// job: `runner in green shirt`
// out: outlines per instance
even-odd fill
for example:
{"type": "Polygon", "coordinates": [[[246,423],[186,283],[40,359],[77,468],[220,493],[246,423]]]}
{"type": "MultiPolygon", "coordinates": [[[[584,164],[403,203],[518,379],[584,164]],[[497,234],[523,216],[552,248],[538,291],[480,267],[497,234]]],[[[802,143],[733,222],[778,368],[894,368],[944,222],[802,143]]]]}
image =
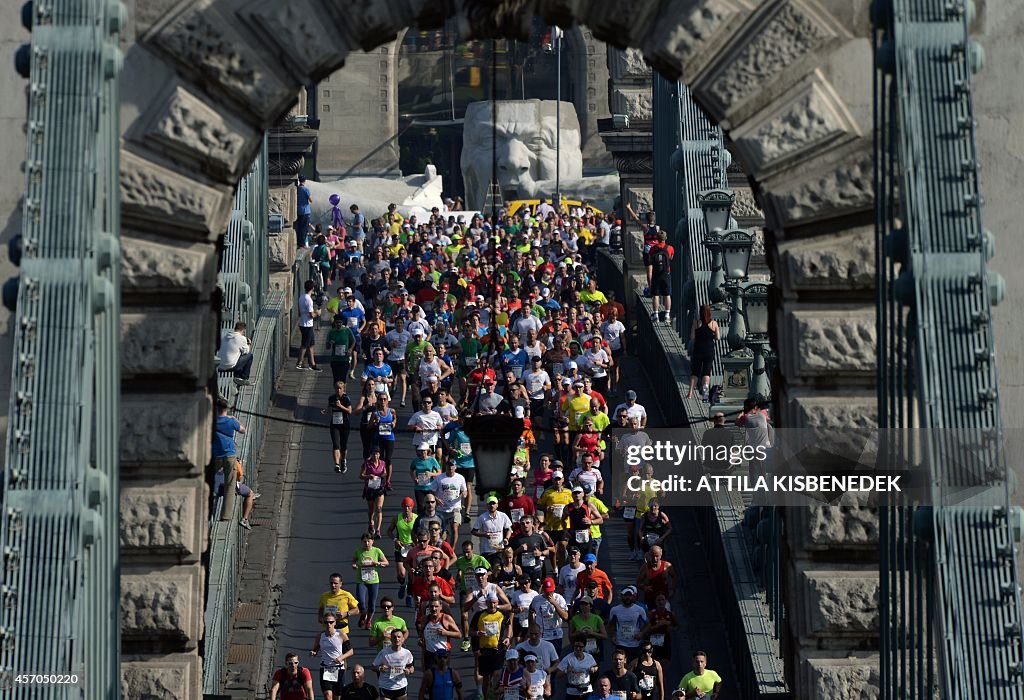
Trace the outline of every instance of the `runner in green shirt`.
{"type": "Polygon", "coordinates": [[[369,629],[375,608],[380,579],[377,567],[387,567],[389,563],[383,551],[374,545],[374,538],[372,533],[364,533],[362,540],[362,546],[355,551],[352,560],[352,568],[359,571],[359,582],[357,586],[357,597],[360,609],[359,627],[369,629]]]}
{"type": "Polygon", "coordinates": [[[406,622],[400,617],[394,615],[395,603],[391,598],[384,596],[379,603],[383,614],[371,623],[370,643],[379,651],[383,649],[384,645],[390,643],[390,635],[392,630],[399,630],[403,635],[404,640],[408,638],[409,632],[406,622]]]}
{"type": "Polygon", "coordinates": [[[709,698],[709,700],[718,700],[721,691],[722,679],[715,671],[707,668],[707,654],[703,651],[696,651],[693,656],[693,670],[685,675],[679,683],[678,689],[684,691],[686,698],[709,698]]]}

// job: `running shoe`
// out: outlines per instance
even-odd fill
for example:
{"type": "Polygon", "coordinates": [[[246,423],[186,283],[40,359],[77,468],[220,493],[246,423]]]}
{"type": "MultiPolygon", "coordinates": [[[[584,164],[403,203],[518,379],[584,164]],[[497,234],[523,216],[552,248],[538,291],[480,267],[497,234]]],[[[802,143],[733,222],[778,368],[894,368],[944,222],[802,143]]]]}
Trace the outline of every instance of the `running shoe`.
{"type": "Polygon", "coordinates": [[[471,642],[467,639],[463,639],[460,645],[461,651],[465,652],[469,652],[471,648],[471,642]]]}
{"type": "Polygon", "coordinates": [[[315,372],[321,372],[325,371],[318,365],[317,365],[310,367],[310,369],[315,372]]]}
{"type": "Polygon", "coordinates": [[[239,525],[245,529],[251,531],[252,527],[248,519],[243,518],[239,521],[239,525]]]}
{"type": "Polygon", "coordinates": [[[342,473],[342,468],[340,464],[335,464],[334,467],[334,471],[337,473],[342,473]]]}

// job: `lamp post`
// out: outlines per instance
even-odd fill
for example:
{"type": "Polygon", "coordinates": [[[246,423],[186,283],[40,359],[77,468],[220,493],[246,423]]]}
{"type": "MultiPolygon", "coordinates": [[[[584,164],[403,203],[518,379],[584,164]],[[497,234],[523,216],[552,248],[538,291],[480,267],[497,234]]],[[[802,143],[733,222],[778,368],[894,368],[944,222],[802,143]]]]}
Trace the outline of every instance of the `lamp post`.
{"type": "Polygon", "coordinates": [[[754,360],[748,397],[760,400],[765,400],[771,397],[771,388],[767,374],[765,352],[768,342],[768,286],[760,283],[746,285],[742,293],[744,298],[747,326],[747,343],[754,352],[754,360]]]}
{"type": "Polygon", "coordinates": [[[463,420],[463,429],[469,437],[476,471],[476,493],[482,500],[488,492],[495,491],[501,494],[507,493],[511,480],[514,456],[524,428],[523,420],[508,415],[474,415],[463,420]]]}
{"type": "Polygon", "coordinates": [[[732,299],[732,310],[727,340],[732,351],[742,350],[746,344],[747,329],[744,314],[743,295],[739,284],[747,278],[753,245],[754,236],[746,230],[729,230],[718,235],[718,246],[721,251],[724,278],[728,281],[723,287],[732,299]]]}
{"type": "Polygon", "coordinates": [[[703,213],[706,229],[704,244],[712,253],[712,274],[709,282],[708,295],[711,301],[717,304],[725,300],[725,295],[721,288],[725,281],[725,273],[723,267],[722,251],[719,241],[719,232],[726,230],[729,226],[731,209],[735,200],[735,193],[730,190],[722,189],[711,189],[698,194],[698,201],[703,213]]]}

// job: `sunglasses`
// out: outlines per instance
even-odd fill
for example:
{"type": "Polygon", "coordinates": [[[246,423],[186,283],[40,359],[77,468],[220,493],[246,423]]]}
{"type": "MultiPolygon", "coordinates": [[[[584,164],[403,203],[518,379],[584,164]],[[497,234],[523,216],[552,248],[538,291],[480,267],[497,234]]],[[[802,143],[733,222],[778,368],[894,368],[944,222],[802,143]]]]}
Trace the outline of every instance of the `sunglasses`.
{"type": "Polygon", "coordinates": [[[336,624],[336,621],[334,620],[324,620],[325,624],[336,624]]]}
{"type": "Polygon", "coordinates": [[[392,609],[395,607],[392,605],[382,605],[381,607],[386,610],[388,609],[392,609]]]}

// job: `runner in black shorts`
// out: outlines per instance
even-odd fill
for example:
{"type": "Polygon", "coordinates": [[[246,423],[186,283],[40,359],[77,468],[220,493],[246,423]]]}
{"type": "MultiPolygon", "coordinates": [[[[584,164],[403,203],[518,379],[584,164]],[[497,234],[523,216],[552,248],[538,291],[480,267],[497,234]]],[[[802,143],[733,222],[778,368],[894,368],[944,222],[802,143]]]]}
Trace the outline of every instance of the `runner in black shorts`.
{"type": "Polygon", "coordinates": [[[333,450],[335,473],[347,473],[347,448],[350,431],[352,406],[351,402],[345,391],[346,385],[344,379],[335,383],[335,392],[328,397],[328,407],[321,410],[321,415],[331,415],[331,422],[329,426],[333,450]]]}

